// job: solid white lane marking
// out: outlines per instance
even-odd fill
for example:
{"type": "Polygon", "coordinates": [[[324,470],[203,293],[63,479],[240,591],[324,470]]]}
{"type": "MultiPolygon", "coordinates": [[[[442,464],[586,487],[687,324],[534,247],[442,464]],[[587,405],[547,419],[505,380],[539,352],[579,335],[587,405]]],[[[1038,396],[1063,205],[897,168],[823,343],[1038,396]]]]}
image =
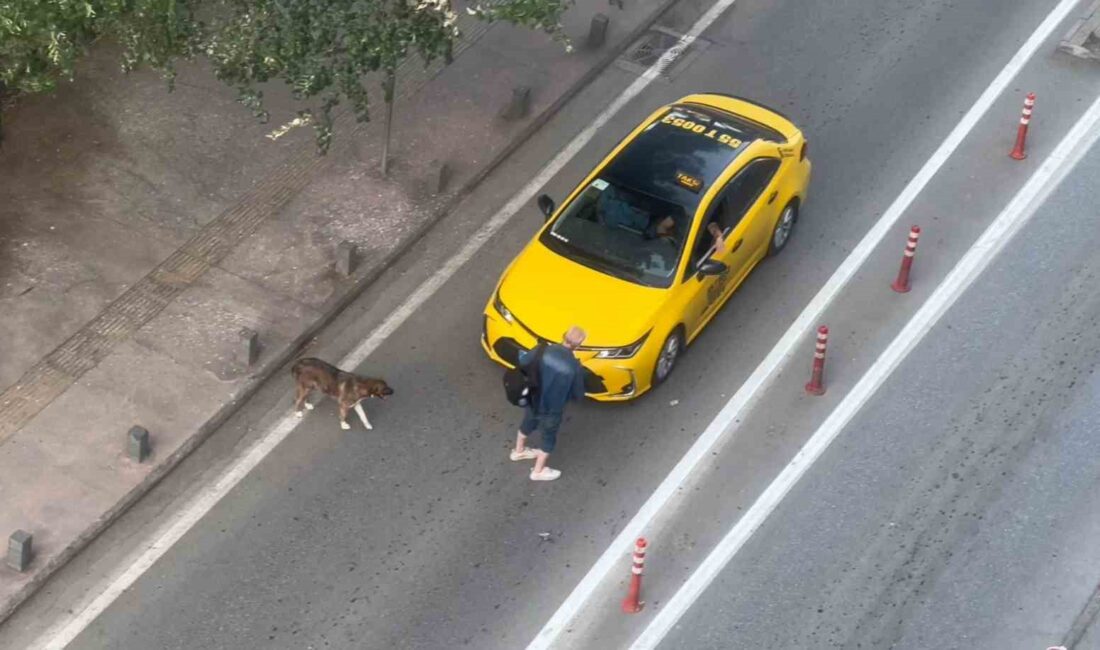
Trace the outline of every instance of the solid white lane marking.
{"type": "Polygon", "coordinates": [[[1100,96],[1092,105],[1012,200],[967,252],[886,349],[776,478],[745,513],[670,600],[666,602],[632,646],[632,650],[654,649],[744,544],[778,506],[791,489],[828,447],[844,427],[889,376],[1037,210],[1051,193],[1100,137],[1100,96]]]}
{"type": "MultiPolygon", "coordinates": [[[[495,216],[468,241],[460,252],[446,262],[440,270],[421,285],[365,340],[347,358],[349,366],[357,366],[364,360],[414,312],[418,309],[509,220],[576,155],[607,122],[614,115],[643,91],[698,35],[699,30],[694,29],[679,40],[677,46],[669,50],[637,79],[564,149],[495,216]]],[[[721,0],[720,4],[731,5],[735,0],[721,0]]]]}
{"type": "MultiPolygon", "coordinates": [[[[901,216],[1029,59],[1074,7],[1079,0],[1061,0],[987,87],[942,143],[804,309],[761,363],[728,402],[595,563],[528,646],[528,650],[549,648],[579,613],[602,582],[619,564],[636,537],[640,536],[677,493],[701,461],[730,434],[743,413],[774,377],[805,335],[901,216]]],[[[696,29],[703,20],[716,18],[711,9],[689,33],[697,35],[703,30],[696,29]]]]}
{"type": "MultiPolygon", "coordinates": [[[[49,630],[31,647],[59,650],[65,647],[159,559],[295,429],[302,419],[292,414],[279,420],[277,424],[231,465],[216,482],[202,489],[184,508],[165,524],[122,565],[122,570],[105,584],[87,604],[49,630]]],[[[660,72],[677,58],[698,32],[680,39],[677,47],[668,52],[634,82],[599,114],[495,215],[468,240],[461,250],[425,281],[358,346],[337,365],[349,368],[358,367],[419,308],[426,302],[507,223],[591,141],[596,132],[658,77],[660,72]]],[[[723,0],[727,7],[734,0],[723,0]]]]}
{"type": "Polygon", "coordinates": [[[289,415],[280,420],[272,430],[256,443],[213,484],[200,491],[189,504],[169,521],[144,545],[133,554],[122,564],[123,570],[103,587],[91,602],[49,631],[32,645],[33,648],[44,648],[48,650],[62,650],[104,610],[122,594],[204,516],[215,506],[218,501],[281,442],[300,422],[299,418],[289,415]]]}
{"type": "MultiPolygon", "coordinates": [[[[167,522],[123,565],[123,570],[100,591],[96,597],[68,618],[60,622],[31,646],[59,650],[65,647],[158,560],[296,428],[300,420],[291,414],[282,419],[230,466],[219,479],[199,492],[188,505],[167,522]]],[[[357,367],[418,308],[422,305],[501,228],[592,139],[598,129],[602,128],[609,120],[648,86],[681,50],[674,47],[620,95],[582,131],[496,215],[480,229],[455,256],[417,288],[369,337],[339,364],[345,367],[357,367]]],[[[979,104],[989,95],[986,105],[972,118],[975,122],[1032,53],[1028,52],[1006,78],[996,92],[990,93],[992,86],[979,99],[979,104]]],[[[718,17],[712,8],[689,33],[693,40],[709,23],[697,30],[702,21],[713,15],[711,22],[718,17]]],[[[1064,15],[1075,4],[1076,0],[1062,0],[1055,12],[1064,15]]],[[[927,176],[935,172],[959,143],[955,142],[927,176]]],[[[996,84],[1023,52],[1023,47],[993,83],[996,84]]],[[[960,123],[936,153],[940,154],[964,123],[960,123]]],[[[547,630],[563,610],[559,611],[538,637],[543,638],[547,630]]],[[[573,607],[566,620],[571,619],[582,603],[583,599],[573,607]]],[[[958,136],[959,141],[971,129],[972,123],[958,136]]],[[[722,0],[727,9],[735,0],[722,0]]],[[[858,265],[850,270],[843,283],[853,274],[858,265]]],[[[844,269],[843,264],[829,281],[836,277],[844,269]]],[[[965,123],[978,104],[963,118],[965,123]]],[[[876,243],[884,234],[888,226],[877,236],[876,243]]],[[[728,404],[719,417],[730,409],[728,404]]],[[[824,287],[815,300],[823,296],[824,287]]],[[[690,43],[687,35],[681,41],[690,43]]],[[[873,231],[861,242],[861,246],[871,235],[873,231]]],[[[603,571],[604,575],[612,567],[608,566],[603,571]]],[[[780,355],[786,358],[790,351],[780,355]]],[[[599,561],[592,571],[600,567],[599,561]]],[[[614,549],[608,548],[607,556],[614,549]]],[[[912,202],[913,195],[905,203],[912,202]]],[[[928,182],[926,178],[919,187],[928,182]]],[[[571,603],[567,600],[563,608],[571,603]]],[[[558,632],[551,632],[555,638],[558,632]]]]}

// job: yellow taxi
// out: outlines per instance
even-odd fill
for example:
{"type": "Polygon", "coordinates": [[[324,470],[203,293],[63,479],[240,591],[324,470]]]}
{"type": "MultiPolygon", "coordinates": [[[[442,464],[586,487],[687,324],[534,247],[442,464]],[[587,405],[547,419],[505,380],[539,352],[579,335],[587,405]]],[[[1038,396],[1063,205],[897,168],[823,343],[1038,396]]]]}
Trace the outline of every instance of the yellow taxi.
{"type": "Polygon", "coordinates": [[[484,311],[482,346],[491,359],[511,368],[520,352],[542,341],[559,342],[570,325],[581,326],[589,336],[576,354],[584,367],[587,396],[600,400],[629,400],[667,379],[681,354],[763,257],[777,253],[787,244],[805,198],[811,170],[804,136],[791,121],[774,110],[742,98],[710,93],[691,95],[656,111],[621,141],[557,208],[546,194],[537,198],[547,222],[505,270],[484,311]]]}

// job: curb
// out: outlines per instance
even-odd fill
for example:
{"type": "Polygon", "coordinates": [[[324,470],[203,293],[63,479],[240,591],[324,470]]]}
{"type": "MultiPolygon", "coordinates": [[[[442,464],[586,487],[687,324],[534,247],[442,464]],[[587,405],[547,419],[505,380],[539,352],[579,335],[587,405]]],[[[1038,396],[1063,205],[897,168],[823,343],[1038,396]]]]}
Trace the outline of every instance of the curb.
{"type": "Polygon", "coordinates": [[[1100,60],[1100,0],[1096,0],[1073,25],[1060,42],[1057,49],[1062,52],[1078,58],[1100,60]]]}
{"type": "Polygon", "coordinates": [[[286,346],[245,385],[237,398],[225,404],[137,485],[66,547],[39,568],[21,589],[0,606],[0,625],[4,622],[51,578],[53,574],[64,566],[157,485],[170,472],[221,427],[275,375],[297,356],[299,352],[448,215],[491,174],[548,122],[570,101],[590,84],[679,0],[664,0],[618,43],[610,48],[575,82],[541,112],[536,115],[494,157],[442,203],[440,207],[372,268],[365,269],[343,293],[330,300],[321,310],[321,316],[286,346]]]}

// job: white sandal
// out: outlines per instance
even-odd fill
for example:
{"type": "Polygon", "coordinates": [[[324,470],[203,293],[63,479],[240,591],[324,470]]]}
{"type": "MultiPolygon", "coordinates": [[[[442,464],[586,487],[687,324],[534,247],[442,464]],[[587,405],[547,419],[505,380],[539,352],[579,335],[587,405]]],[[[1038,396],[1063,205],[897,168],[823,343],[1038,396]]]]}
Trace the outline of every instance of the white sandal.
{"type": "Polygon", "coordinates": [[[561,475],[561,471],[547,467],[544,467],[537,475],[533,470],[530,474],[530,480],[535,481],[552,481],[558,479],[561,475]]]}
{"type": "Polygon", "coordinates": [[[535,459],[540,450],[535,448],[524,448],[521,452],[511,451],[509,457],[511,461],[519,461],[535,459]]]}

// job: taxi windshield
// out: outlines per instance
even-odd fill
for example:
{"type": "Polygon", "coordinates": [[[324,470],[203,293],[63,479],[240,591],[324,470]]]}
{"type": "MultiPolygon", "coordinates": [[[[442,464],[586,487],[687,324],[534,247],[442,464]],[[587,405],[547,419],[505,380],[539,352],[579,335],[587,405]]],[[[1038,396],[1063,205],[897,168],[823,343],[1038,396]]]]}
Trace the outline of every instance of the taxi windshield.
{"type": "Polygon", "coordinates": [[[688,233],[690,221],[684,207],[602,179],[596,179],[573,200],[551,227],[541,237],[542,243],[552,250],[577,262],[613,276],[647,286],[666,287],[671,285],[688,233]]]}
{"type": "Polygon", "coordinates": [[[769,135],[763,128],[724,112],[699,105],[672,105],[640,131],[599,173],[599,177],[574,198],[539,240],[550,249],[587,266],[647,286],[670,287],[694,216],[707,190],[751,142],[769,135]]]}
{"type": "Polygon", "coordinates": [[[645,286],[670,287],[697,209],[708,188],[751,142],[770,135],[758,126],[724,112],[692,104],[675,104],[651,122],[599,172],[599,176],[565,207],[549,229],[543,231],[539,241],[554,251],[588,267],[645,286]]]}

